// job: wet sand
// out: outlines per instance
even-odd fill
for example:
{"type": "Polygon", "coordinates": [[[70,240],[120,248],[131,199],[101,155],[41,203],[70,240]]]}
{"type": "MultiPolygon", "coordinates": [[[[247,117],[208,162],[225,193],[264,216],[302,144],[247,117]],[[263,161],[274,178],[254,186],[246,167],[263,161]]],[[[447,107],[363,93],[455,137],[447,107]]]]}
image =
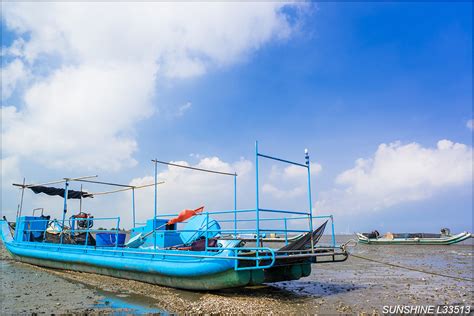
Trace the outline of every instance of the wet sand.
{"type": "Polygon", "coordinates": [[[88,282],[96,276],[70,271],[53,270],[13,261],[0,242],[0,315],[45,313],[43,314],[102,314],[155,313],[162,312],[149,297],[130,293],[126,295],[109,291],[103,286],[93,286],[94,282],[88,282]],[[74,275],[79,275],[78,281],[70,277],[74,275]]]}
{"type": "MultiPolygon", "coordinates": [[[[1,287],[1,314],[42,312],[49,313],[110,313],[124,311],[139,313],[166,312],[173,313],[235,313],[258,314],[361,313],[381,313],[384,305],[449,305],[472,306],[474,294],[472,282],[452,279],[418,272],[390,267],[353,257],[342,263],[313,265],[311,276],[296,281],[276,283],[240,289],[233,289],[210,292],[196,292],[179,290],[133,281],[85,273],[46,269],[15,262],[8,258],[2,246],[0,258],[2,264],[1,287]]],[[[464,278],[473,278],[474,263],[472,239],[468,244],[445,246],[376,246],[358,245],[352,253],[375,259],[464,278]]]]}

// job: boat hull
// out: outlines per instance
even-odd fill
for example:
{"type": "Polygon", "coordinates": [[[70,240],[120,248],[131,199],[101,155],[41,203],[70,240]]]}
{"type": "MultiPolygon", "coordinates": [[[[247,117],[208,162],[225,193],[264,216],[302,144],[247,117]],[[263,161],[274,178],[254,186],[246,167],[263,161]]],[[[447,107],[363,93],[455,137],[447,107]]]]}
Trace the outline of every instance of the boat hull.
{"type": "Polygon", "coordinates": [[[391,245],[448,245],[458,243],[472,237],[470,233],[465,232],[452,236],[441,238],[396,238],[392,239],[382,238],[374,239],[376,238],[369,238],[359,233],[357,235],[359,243],[366,244],[391,245]]]}
{"type": "Polygon", "coordinates": [[[227,288],[241,287],[253,284],[252,281],[258,282],[260,277],[258,271],[236,271],[231,269],[218,273],[208,275],[204,275],[192,277],[180,277],[150,273],[113,269],[71,262],[61,262],[50,260],[41,259],[29,257],[13,256],[15,260],[26,263],[32,264],[38,266],[56,269],[67,270],[91,273],[110,276],[118,278],[140,281],[152,284],[176,288],[192,290],[215,290],[227,288]]]}
{"type": "MultiPolygon", "coordinates": [[[[2,240],[7,250],[15,260],[26,263],[49,268],[92,273],[133,280],[170,287],[191,290],[215,290],[248,286],[277,281],[294,280],[308,276],[311,272],[311,257],[301,255],[290,260],[286,257],[274,261],[275,265],[271,264],[271,260],[263,260],[258,267],[243,257],[239,257],[239,263],[235,262],[233,248],[206,252],[197,252],[173,250],[134,249],[117,247],[103,247],[84,245],[59,244],[40,242],[18,242],[14,241],[5,221],[0,221],[2,240]],[[234,268],[237,263],[239,268],[234,268]]],[[[253,256],[249,252],[249,259],[253,256]]]]}
{"type": "Polygon", "coordinates": [[[0,221],[2,240],[5,247],[15,260],[43,267],[92,273],[139,281],[182,289],[199,290],[213,290],[259,284],[264,282],[264,273],[262,269],[246,270],[234,270],[234,260],[225,258],[232,255],[232,251],[224,250],[204,258],[197,258],[185,253],[157,253],[150,250],[137,251],[124,248],[120,249],[52,244],[37,242],[15,242],[12,237],[5,221],[0,221]]]}
{"type": "MultiPolygon", "coordinates": [[[[15,260],[22,262],[44,267],[56,269],[76,271],[105,275],[120,278],[140,281],[153,284],[176,288],[192,290],[214,290],[259,284],[264,282],[264,274],[262,269],[252,270],[236,270],[232,268],[223,269],[216,273],[205,273],[202,271],[188,271],[189,273],[185,275],[169,274],[158,273],[152,268],[153,263],[144,264],[142,269],[131,269],[125,259],[115,258],[114,263],[123,265],[122,269],[106,264],[88,264],[86,261],[93,262],[92,254],[89,259],[83,255],[80,260],[60,260],[52,251],[42,250],[36,250],[44,254],[32,253],[29,255],[21,255],[16,246],[12,244],[6,244],[5,246],[15,260]]],[[[185,270],[187,265],[192,269],[192,265],[182,262],[179,264],[175,262],[174,263],[178,269],[185,270]]],[[[156,265],[163,265],[164,261],[154,263],[156,265]]]]}

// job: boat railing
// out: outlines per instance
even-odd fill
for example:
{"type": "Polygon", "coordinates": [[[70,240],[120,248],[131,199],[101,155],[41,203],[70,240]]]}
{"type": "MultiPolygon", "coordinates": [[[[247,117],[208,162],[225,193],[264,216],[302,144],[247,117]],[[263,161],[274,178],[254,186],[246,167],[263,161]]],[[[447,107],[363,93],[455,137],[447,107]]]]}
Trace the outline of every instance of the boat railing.
{"type": "MultiPolygon", "coordinates": [[[[254,247],[213,247],[209,246],[209,237],[218,234],[224,235],[228,234],[234,239],[239,239],[239,234],[251,234],[255,235],[258,232],[252,228],[227,228],[215,229],[209,224],[211,220],[209,216],[214,216],[216,213],[227,214],[235,211],[203,212],[196,216],[206,216],[206,224],[200,229],[179,229],[167,231],[168,230],[158,231],[162,233],[199,232],[206,238],[204,251],[200,252],[193,251],[188,253],[181,251],[170,251],[170,249],[162,249],[153,247],[142,249],[138,251],[124,247],[119,242],[118,235],[120,231],[120,217],[95,218],[87,219],[79,219],[88,222],[93,220],[97,222],[104,221],[115,221],[116,228],[110,229],[94,229],[85,224],[86,228],[80,228],[62,227],[61,236],[68,233],[85,233],[85,242],[83,246],[86,252],[93,249],[96,249],[106,253],[111,253],[118,255],[125,253],[132,254],[149,255],[153,258],[168,257],[170,256],[198,258],[215,258],[225,260],[234,260],[234,270],[266,269],[274,265],[277,251],[269,247],[263,247],[264,238],[260,238],[260,244],[254,247]],[[103,247],[96,247],[89,245],[88,240],[92,233],[102,233],[106,232],[115,234],[115,244],[109,248],[103,247]],[[219,251],[230,251],[223,256],[215,256],[219,251]]],[[[51,220],[43,219],[26,219],[21,218],[18,227],[24,227],[21,234],[38,233],[42,233],[42,240],[32,240],[33,244],[41,244],[42,246],[61,247],[67,247],[63,249],[69,249],[71,245],[65,244],[62,237],[58,243],[51,243],[46,241],[47,225],[45,229],[35,229],[33,223],[36,222],[51,222],[51,220]],[[22,224],[26,220],[27,225],[22,224]]],[[[285,234],[285,243],[288,244],[288,234],[305,233],[307,229],[290,229],[286,226],[284,229],[274,228],[266,228],[262,227],[259,232],[260,234],[269,232],[285,234]]],[[[272,222],[282,220],[285,222],[297,220],[307,220],[306,216],[298,217],[270,218],[260,218],[259,220],[263,222],[272,222]]],[[[237,219],[237,222],[250,222],[255,221],[254,219],[237,219]]],[[[233,220],[222,219],[218,223],[226,223],[233,222],[233,220]]],[[[332,220],[332,216],[316,216],[312,218],[328,218],[332,220]]],[[[335,247],[334,238],[333,236],[333,247],[335,247]]],[[[17,239],[24,240],[21,236],[17,239]]]]}
{"type": "MultiPolygon", "coordinates": [[[[308,251],[315,255],[315,249],[318,245],[313,236],[313,221],[319,219],[327,219],[331,221],[332,248],[337,248],[334,232],[334,224],[332,215],[313,216],[311,189],[311,165],[308,153],[305,149],[304,164],[260,153],[256,141],[255,146],[255,207],[248,209],[237,209],[237,172],[233,173],[194,167],[154,159],[154,180],[153,184],[138,186],[88,180],[86,179],[97,176],[89,176],[77,178],[65,178],[59,181],[49,182],[45,184],[65,183],[64,192],[64,210],[59,244],[63,245],[65,235],[73,233],[85,233],[85,251],[95,248],[105,252],[135,253],[136,249],[124,247],[119,243],[120,217],[104,218],[82,218],[77,220],[86,221],[86,225],[72,229],[64,226],[69,194],[65,194],[71,181],[76,181],[121,187],[112,191],[93,193],[99,195],[120,192],[131,189],[132,205],[132,227],[136,229],[135,189],[154,186],[153,228],[149,228],[153,233],[153,247],[139,249],[138,253],[154,256],[182,256],[200,258],[215,257],[217,247],[209,247],[209,239],[221,234],[219,238],[226,239],[242,240],[242,234],[249,234],[255,236],[246,240],[255,241],[255,247],[251,244],[247,247],[239,247],[235,244],[229,244],[231,248],[223,247],[218,250],[230,250],[229,254],[218,258],[235,260],[235,269],[250,269],[263,268],[274,263],[276,250],[264,247],[264,243],[275,240],[282,241],[283,237],[276,238],[276,234],[283,234],[286,246],[295,237],[291,234],[311,233],[310,238],[311,245],[308,251]],[[158,214],[158,184],[163,183],[158,180],[158,164],[162,164],[202,172],[224,175],[233,177],[233,209],[221,211],[203,212],[196,216],[205,216],[205,223],[197,229],[180,229],[182,224],[175,226],[173,230],[167,230],[156,226],[156,220],[160,218],[162,223],[179,214],[158,214]],[[298,211],[260,208],[259,160],[263,158],[303,168],[307,178],[307,186],[308,206],[306,211],[298,211]],[[165,236],[157,237],[157,228],[160,234],[166,234],[188,232],[200,232],[186,240],[186,246],[190,246],[197,238],[205,238],[204,253],[195,251],[185,253],[168,248],[157,248],[157,239],[165,236]],[[106,232],[115,234],[115,249],[90,246],[88,242],[91,233],[106,232]],[[94,229],[88,224],[92,221],[116,220],[115,229],[104,230],[94,229]],[[242,260],[253,261],[254,265],[239,265],[242,260]],[[276,233],[268,239],[265,233],[276,233]],[[213,223],[215,219],[219,224],[218,230],[213,223]]],[[[17,232],[16,240],[23,241],[23,232],[44,232],[41,245],[48,246],[53,244],[45,242],[47,227],[38,231],[30,225],[21,224],[21,218],[19,224],[23,230],[21,234],[17,232]]],[[[21,215],[24,189],[32,186],[22,183],[21,200],[18,219],[21,215]]],[[[44,220],[34,220],[26,219],[31,223],[44,220]]],[[[37,247],[41,243],[32,243],[37,247]]],[[[83,191],[81,186],[81,201],[83,191]]],[[[68,250],[70,245],[64,245],[68,250]]]]}
{"type": "MultiPolygon", "coordinates": [[[[91,233],[115,233],[115,247],[118,248],[119,246],[119,237],[118,237],[120,230],[120,217],[106,217],[102,218],[86,218],[74,219],[77,221],[86,221],[86,228],[84,229],[63,226],[58,233],[60,235],[59,244],[63,244],[64,240],[64,234],[85,233],[85,239],[84,246],[89,245],[89,237],[91,233]],[[115,221],[115,228],[111,229],[92,229],[89,224],[89,223],[93,221],[115,221]]],[[[16,241],[23,241],[23,237],[17,234],[24,234],[26,233],[28,237],[30,233],[41,233],[43,237],[41,242],[46,243],[46,239],[48,227],[50,222],[54,222],[56,220],[42,219],[31,219],[19,218],[18,222],[19,226],[17,227],[22,227],[21,231],[17,230],[16,241]],[[43,223],[46,222],[45,229],[31,229],[31,223],[43,223]],[[25,222],[27,223],[27,227],[23,227],[25,222]]],[[[55,222],[59,225],[62,225],[57,221],[55,222]]]]}
{"type": "MultiPolygon", "coordinates": [[[[313,216],[313,212],[311,191],[311,165],[308,150],[305,149],[304,163],[301,163],[261,153],[258,148],[258,142],[255,142],[255,208],[237,210],[237,172],[232,173],[220,170],[205,169],[201,167],[194,167],[153,159],[154,167],[154,174],[155,184],[158,180],[158,164],[193,170],[193,171],[210,173],[233,177],[233,210],[201,213],[201,215],[207,216],[207,223],[209,220],[209,213],[213,216],[220,215],[229,215],[233,214],[233,221],[227,218],[219,219],[220,224],[233,223],[234,226],[232,232],[236,238],[239,233],[243,232],[238,225],[251,222],[255,223],[255,230],[245,230],[245,234],[250,232],[255,234],[255,241],[258,246],[262,245],[265,232],[284,232],[285,236],[285,242],[288,243],[288,233],[297,232],[309,233],[313,231],[313,220],[317,218],[323,218],[313,216]],[[297,168],[303,168],[307,178],[307,186],[308,206],[307,211],[300,211],[280,210],[261,208],[260,204],[259,165],[259,160],[263,158],[281,163],[292,165],[297,168]],[[261,228],[261,224],[268,221],[260,219],[260,213],[270,213],[276,215],[287,215],[279,221],[285,225],[281,230],[261,228]],[[308,229],[298,230],[288,228],[289,221],[293,221],[297,219],[289,219],[288,215],[292,215],[290,217],[307,220],[308,229]],[[251,220],[239,218],[238,214],[244,214],[249,213],[255,214],[255,219],[251,220]]],[[[154,187],[154,214],[153,219],[175,217],[178,214],[164,214],[158,215],[158,193],[157,184],[154,187]]],[[[334,228],[332,215],[327,217],[331,219],[333,229],[332,244],[334,248],[336,245],[334,234],[334,228]]],[[[315,246],[313,234],[311,234],[310,239],[312,252],[315,246]]],[[[135,215],[133,215],[133,227],[135,227],[135,215]]],[[[155,233],[155,249],[156,247],[156,231],[155,233]]],[[[206,232],[206,248],[208,234],[206,232]]],[[[135,209],[133,206],[133,214],[135,214],[135,209]]]]}
{"type": "MultiPolygon", "coordinates": [[[[238,209],[236,210],[212,211],[199,213],[198,215],[210,214],[211,215],[228,214],[241,213],[245,213],[256,212],[256,209],[238,209]]],[[[279,210],[265,209],[259,208],[258,210],[262,212],[281,213],[292,214],[305,215],[309,215],[309,213],[307,212],[298,211],[284,210],[279,210]]],[[[156,218],[165,217],[173,217],[179,215],[178,213],[171,213],[167,214],[160,214],[156,216],[156,218]]]]}
{"type": "MultiPolygon", "coordinates": [[[[117,254],[122,254],[125,252],[129,254],[150,255],[154,258],[165,257],[181,257],[204,258],[210,258],[226,260],[234,260],[234,270],[241,270],[263,269],[271,267],[275,262],[276,258],[275,251],[268,247],[209,247],[206,242],[206,247],[203,254],[194,252],[185,253],[182,251],[171,251],[168,249],[143,249],[136,251],[123,247],[118,242],[118,236],[120,229],[120,217],[113,217],[111,218],[102,218],[80,219],[85,221],[116,220],[116,228],[112,229],[90,229],[87,224],[86,229],[70,228],[63,228],[60,234],[71,233],[86,233],[84,247],[86,250],[91,249],[99,249],[103,252],[109,252],[117,254]],[[115,243],[113,249],[102,247],[98,248],[94,246],[89,245],[88,240],[91,233],[101,233],[103,232],[110,232],[116,234],[115,243]],[[230,251],[230,253],[224,256],[216,256],[217,253],[222,251],[230,251]],[[242,262],[248,262],[243,265],[242,262]]],[[[43,246],[58,247],[67,247],[72,246],[64,243],[61,237],[59,243],[50,243],[46,241],[46,237],[47,229],[31,229],[32,223],[38,223],[51,222],[51,220],[45,219],[27,219],[19,218],[19,225],[27,221],[27,226],[19,233],[28,235],[31,233],[41,233],[43,237],[41,241],[37,240],[28,240],[24,241],[20,235],[21,242],[40,244],[43,246]]],[[[206,233],[219,232],[223,230],[213,230],[209,229],[206,233]]],[[[196,232],[196,230],[179,230],[182,232],[196,232]]],[[[242,230],[246,232],[252,230],[242,230]]]]}
{"type": "MultiPolygon", "coordinates": [[[[229,223],[233,224],[233,228],[214,230],[206,229],[210,224],[204,225],[200,230],[206,235],[214,233],[227,233],[233,235],[234,238],[238,238],[239,234],[250,234],[256,236],[258,233],[260,238],[264,238],[266,233],[277,233],[283,235],[285,244],[287,245],[289,241],[289,234],[296,233],[307,233],[311,230],[305,229],[290,229],[289,226],[291,222],[302,220],[309,221],[317,219],[328,219],[331,223],[331,242],[330,247],[337,247],[334,228],[334,219],[332,215],[328,215],[310,216],[310,214],[306,212],[283,210],[259,209],[258,211],[280,215],[284,214],[299,215],[303,214],[306,216],[281,217],[251,218],[239,219],[236,215],[240,213],[251,213],[255,212],[255,209],[245,209],[241,210],[234,210],[202,212],[196,216],[206,216],[206,222],[209,223],[210,218],[215,219],[221,224],[225,224],[229,223]],[[264,222],[279,222],[283,224],[281,229],[259,227],[258,231],[256,228],[240,228],[238,223],[254,223],[257,227],[257,220],[259,223],[264,222]],[[217,219],[215,218],[226,214],[234,214],[234,219],[217,219]]],[[[175,216],[178,214],[161,214],[156,216],[156,219],[170,218],[175,216]]],[[[172,232],[190,232],[192,231],[181,229],[177,229],[172,232]]],[[[263,244],[264,239],[260,240],[260,244],[263,244]]],[[[319,246],[314,245],[315,248],[319,246]]]]}
{"type": "MultiPolygon", "coordinates": [[[[278,238],[270,238],[269,242],[281,241],[288,245],[292,234],[295,236],[309,232],[309,230],[304,228],[292,228],[290,224],[299,220],[307,221],[311,220],[326,219],[330,220],[331,224],[331,245],[318,244],[309,249],[293,254],[296,255],[306,255],[314,252],[313,249],[323,249],[329,251],[333,250],[337,248],[334,231],[333,215],[321,215],[311,217],[309,213],[297,211],[282,210],[260,209],[260,211],[267,213],[268,217],[260,217],[258,220],[261,225],[257,231],[256,227],[257,218],[238,218],[238,213],[254,213],[255,209],[212,211],[199,213],[197,216],[205,216],[202,226],[197,229],[176,228],[172,230],[160,230],[159,234],[192,233],[199,232],[205,239],[205,252],[208,253],[221,248],[209,247],[209,239],[219,234],[221,239],[243,239],[250,240],[243,235],[250,235],[254,237],[249,239],[255,241],[257,240],[257,234],[260,234],[259,242],[253,247],[225,248],[228,249],[236,249],[234,261],[234,268],[237,270],[244,270],[264,268],[268,268],[274,264],[274,256],[278,251],[264,246],[267,242],[265,235],[269,233],[281,234],[281,240],[275,240],[278,238]],[[248,264],[248,258],[242,259],[249,251],[254,251],[253,264],[248,264]],[[283,227],[280,228],[275,224],[270,227],[266,228],[263,223],[274,223],[277,222],[283,223],[283,227]],[[212,224],[214,220],[224,226],[218,229],[212,224]],[[226,218],[226,216],[233,214],[234,218],[226,218]],[[241,227],[246,224],[253,227],[241,227]],[[247,264],[242,264],[242,260],[246,260],[247,264]],[[271,217],[272,213],[278,217],[271,217]]],[[[155,219],[168,219],[179,215],[175,213],[157,215],[155,219]]],[[[283,254],[284,257],[289,254],[283,254]]],[[[228,257],[229,260],[234,257],[228,257]]]]}
{"type": "MultiPolygon", "coordinates": [[[[307,230],[301,230],[297,231],[295,230],[291,230],[287,228],[290,221],[306,219],[307,221],[308,217],[285,217],[283,218],[260,218],[259,220],[262,222],[272,222],[283,221],[284,225],[284,229],[279,230],[273,229],[260,229],[263,233],[267,232],[282,233],[284,236],[284,241],[287,246],[289,238],[288,233],[297,232],[307,232],[307,230]]],[[[337,246],[335,238],[334,225],[333,215],[324,215],[322,216],[313,216],[313,219],[323,219],[328,218],[331,222],[331,234],[330,232],[331,240],[331,247],[336,247],[337,246]]],[[[257,219],[241,219],[237,221],[242,223],[246,222],[255,222],[257,219]]],[[[219,220],[220,223],[234,222],[234,220],[227,220],[219,220]]],[[[315,247],[319,247],[316,244],[315,247]]]]}

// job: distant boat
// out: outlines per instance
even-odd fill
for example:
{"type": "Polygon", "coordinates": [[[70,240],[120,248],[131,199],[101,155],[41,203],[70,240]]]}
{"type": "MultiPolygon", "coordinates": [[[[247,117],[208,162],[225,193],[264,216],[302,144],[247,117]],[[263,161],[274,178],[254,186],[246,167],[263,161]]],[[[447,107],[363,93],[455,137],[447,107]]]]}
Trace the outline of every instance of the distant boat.
{"type": "Polygon", "coordinates": [[[384,245],[388,244],[421,245],[448,245],[458,243],[472,237],[472,234],[468,232],[464,232],[454,235],[451,234],[448,228],[442,228],[440,234],[426,233],[387,233],[382,236],[376,230],[370,233],[357,233],[357,236],[359,243],[368,244],[382,244],[384,245]]]}

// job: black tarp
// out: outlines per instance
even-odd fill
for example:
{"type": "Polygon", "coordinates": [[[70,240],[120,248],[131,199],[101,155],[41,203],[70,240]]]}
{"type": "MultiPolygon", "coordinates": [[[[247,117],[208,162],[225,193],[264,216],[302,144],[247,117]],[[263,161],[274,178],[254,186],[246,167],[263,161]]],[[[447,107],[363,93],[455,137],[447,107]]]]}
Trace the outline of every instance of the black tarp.
{"type": "MultiPolygon", "coordinates": [[[[44,193],[51,196],[60,196],[64,198],[64,193],[65,189],[61,188],[48,187],[42,186],[34,186],[30,187],[27,187],[32,190],[35,194],[44,193]]],[[[93,197],[93,195],[89,193],[85,192],[70,190],[68,190],[68,199],[77,199],[84,198],[93,197]]]]}
{"type": "Polygon", "coordinates": [[[310,249],[311,243],[311,236],[313,236],[313,246],[317,244],[323,233],[325,229],[326,225],[328,221],[326,220],[322,225],[312,232],[307,233],[299,239],[298,239],[279,249],[278,252],[288,251],[295,250],[304,250],[309,247],[310,249]]]}

